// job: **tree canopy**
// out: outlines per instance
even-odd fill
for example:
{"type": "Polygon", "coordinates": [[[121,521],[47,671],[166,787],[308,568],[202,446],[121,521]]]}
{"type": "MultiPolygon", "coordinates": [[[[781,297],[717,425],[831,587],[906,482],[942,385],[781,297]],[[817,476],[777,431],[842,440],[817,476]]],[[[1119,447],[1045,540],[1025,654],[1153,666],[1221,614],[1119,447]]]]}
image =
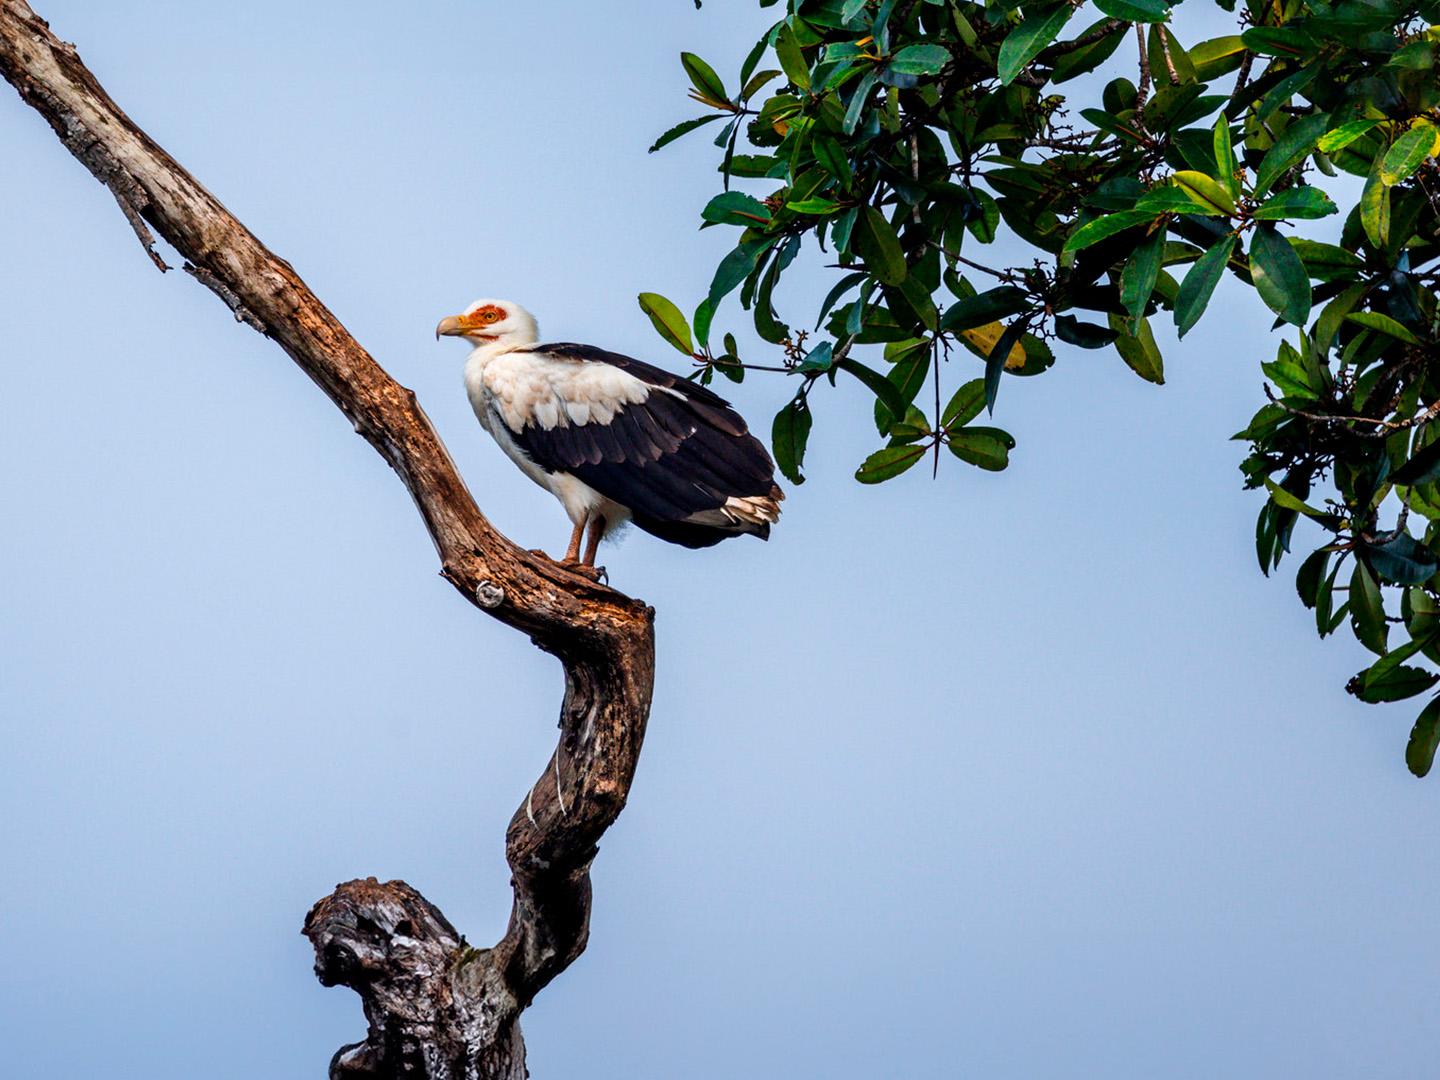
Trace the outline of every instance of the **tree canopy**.
{"type": "MultiPolygon", "coordinates": [[[[719,190],[701,210],[702,224],[739,230],[692,319],[659,293],[638,298],[663,338],[693,359],[702,382],[761,369],[792,375],[797,389],[773,420],[773,453],[787,478],[800,484],[819,387],[853,387],[873,396],[878,447],[855,472],[861,483],[884,483],[945,450],[968,465],[1004,470],[1016,440],[991,422],[1005,377],[1042,374],[1068,349],[1111,350],[1141,378],[1162,384],[1164,364],[1151,324],[1170,318],[1181,336],[1195,328],[1227,273],[1273,312],[1280,343],[1262,369],[1266,401],[1235,437],[1250,445],[1243,482],[1266,495],[1256,523],[1256,557],[1267,576],[1292,549],[1301,517],[1320,542],[1299,564],[1295,585],[1322,638],[1345,626],[1378,658],[1346,686],[1367,703],[1417,698],[1440,683],[1440,405],[1438,286],[1440,282],[1440,0],[1219,0],[1233,33],[1182,41],[1167,0],[792,0],[728,81],[694,52],[680,58],[703,113],[666,131],[651,150],[718,122],[719,190]],[[774,291],[809,239],[836,279],[814,314],[777,311],[774,291]],[[734,292],[773,354],[753,363],[715,323],[734,292]],[[980,364],[948,363],[968,351],[980,364]]],[[[1414,725],[1405,758],[1416,776],[1428,773],[1440,741],[1440,696],[1431,696],[1414,725]]]]}

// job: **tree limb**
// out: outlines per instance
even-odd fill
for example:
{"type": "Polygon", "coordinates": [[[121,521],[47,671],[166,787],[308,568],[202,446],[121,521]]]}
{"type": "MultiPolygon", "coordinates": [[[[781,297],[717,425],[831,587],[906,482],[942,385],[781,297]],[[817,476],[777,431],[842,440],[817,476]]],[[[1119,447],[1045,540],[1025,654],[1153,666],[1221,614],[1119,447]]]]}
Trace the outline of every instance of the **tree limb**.
{"type": "Polygon", "coordinates": [[[621,811],[628,794],[649,713],[653,682],[653,609],[517,547],[494,529],[477,507],[414,394],[388,375],[298,277],[118,108],[69,44],[59,40],[23,0],[0,0],[0,74],[48,121],[68,150],[111,191],[153,262],[166,269],[150,230],[178,250],[192,276],[219,295],[236,317],[276,342],[314,380],[397,473],[413,497],[438,551],[443,575],[471,602],[563,661],[566,685],[557,749],[509,824],[506,845],[515,898],[507,932],[492,949],[470,949],[438,911],[404,882],[351,881],[314,906],[305,923],[322,983],[351,985],[362,997],[370,1029],[366,1042],[340,1050],[331,1066],[331,1077],[519,1078],[527,1075],[516,1017],[545,985],[574,960],[586,946],[590,905],[589,867],[599,838],[621,811]]]}

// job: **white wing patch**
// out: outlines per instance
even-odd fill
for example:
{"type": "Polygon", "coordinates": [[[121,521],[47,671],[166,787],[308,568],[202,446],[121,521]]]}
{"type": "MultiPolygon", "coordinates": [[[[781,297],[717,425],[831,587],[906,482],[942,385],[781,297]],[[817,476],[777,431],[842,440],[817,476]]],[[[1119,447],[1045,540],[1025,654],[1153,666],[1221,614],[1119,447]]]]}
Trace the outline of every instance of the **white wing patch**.
{"type": "Polygon", "coordinates": [[[530,425],[547,430],[568,424],[609,423],[623,406],[644,402],[653,388],[639,378],[609,364],[558,358],[544,352],[527,350],[506,353],[492,358],[484,367],[483,384],[505,424],[517,433],[530,425]]]}

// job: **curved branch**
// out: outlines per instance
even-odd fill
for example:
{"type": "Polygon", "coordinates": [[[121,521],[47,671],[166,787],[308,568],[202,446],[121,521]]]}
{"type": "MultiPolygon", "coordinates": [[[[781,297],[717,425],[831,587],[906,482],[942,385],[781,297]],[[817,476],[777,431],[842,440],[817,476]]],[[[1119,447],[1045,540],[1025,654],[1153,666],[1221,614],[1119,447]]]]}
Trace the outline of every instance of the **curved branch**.
{"type": "Polygon", "coordinates": [[[150,230],[177,249],[189,273],[220,296],[237,318],[272,339],[314,380],[397,473],[411,493],[439,554],[443,574],[465,598],[563,661],[566,682],[559,745],[509,825],[506,843],[515,896],[509,928],[493,950],[468,950],[437,910],[404,883],[351,882],[317,905],[306,922],[322,980],[352,986],[362,994],[371,1029],[368,1041],[338,1054],[331,1075],[524,1076],[523,1048],[514,1019],[542,988],[585,949],[591,897],[588,870],[598,840],[625,804],[648,717],[653,681],[653,609],[515,546],[492,527],[476,505],[415,396],[384,371],[295,273],[119,109],[70,46],[57,38],[23,0],[0,0],[0,74],[48,121],[68,150],[110,190],[156,266],[167,270],[150,230]]]}

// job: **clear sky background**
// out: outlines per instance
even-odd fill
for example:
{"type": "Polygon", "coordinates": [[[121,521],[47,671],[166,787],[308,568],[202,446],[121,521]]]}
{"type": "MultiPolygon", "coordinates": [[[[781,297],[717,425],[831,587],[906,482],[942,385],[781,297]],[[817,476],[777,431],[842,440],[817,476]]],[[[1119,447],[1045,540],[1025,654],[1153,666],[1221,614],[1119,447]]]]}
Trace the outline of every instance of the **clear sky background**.
{"type": "MultiPolygon", "coordinates": [[[[1401,757],[1414,706],[1364,707],[1341,689],[1366,660],[1346,635],[1320,643],[1289,582],[1259,575],[1251,542],[1259,498],[1241,490],[1235,432],[1262,400],[1258,363],[1274,354],[1258,300],[1233,291],[1168,358],[1168,386],[1145,385],[1111,355],[1067,349],[1044,378],[1005,381],[998,414],[1020,443],[1007,474],[951,466],[863,489],[852,470],[877,443],[862,394],[821,394],[808,483],[792,492],[774,539],[689,553],[637,533],[603,555],[615,584],[658,607],[659,665],[653,719],[629,807],[601,845],[590,950],[524,1016],[536,1080],[1038,1077],[1415,1077],[1432,1071],[1438,782],[1410,778],[1401,757]]],[[[316,984],[300,920],[339,880],[369,875],[410,880],[478,944],[500,936],[510,907],[503,828],[554,744],[559,665],[454,594],[401,484],[292,364],[181,273],[156,274],[106,194],[8,88],[0,88],[0,604],[0,923],[6,938],[0,1016],[7,1079],[310,1080],[365,1027],[355,995],[316,984]]],[[[298,271],[391,372],[418,392],[488,514],[518,543],[561,550],[569,528],[558,506],[507,463],[474,423],[461,386],[462,348],[430,337],[437,319],[483,294],[524,302],[552,339],[583,340],[675,365],[633,300],[647,288],[693,303],[730,236],[694,225],[714,186],[713,153],[703,136],[647,157],[654,135],[692,112],[676,54],[696,47],[729,78],[767,18],[751,3],[340,3],[36,0],[125,109],[298,271]]],[[[791,391],[777,375],[730,391],[759,429],[791,391]]],[[[824,279],[793,273],[790,310],[813,312],[824,279]]]]}

